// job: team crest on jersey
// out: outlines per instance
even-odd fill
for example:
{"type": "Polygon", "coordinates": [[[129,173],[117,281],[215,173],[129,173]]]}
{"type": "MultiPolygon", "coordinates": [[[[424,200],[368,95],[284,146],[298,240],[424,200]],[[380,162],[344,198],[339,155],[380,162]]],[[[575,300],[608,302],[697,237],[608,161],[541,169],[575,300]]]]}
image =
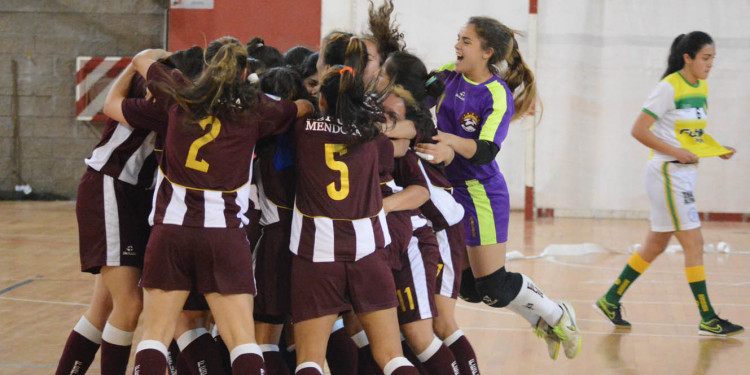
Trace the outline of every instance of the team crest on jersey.
{"type": "Polygon", "coordinates": [[[465,112],[461,117],[460,124],[463,129],[468,132],[474,132],[478,129],[479,125],[479,117],[477,113],[471,112],[465,112]]]}

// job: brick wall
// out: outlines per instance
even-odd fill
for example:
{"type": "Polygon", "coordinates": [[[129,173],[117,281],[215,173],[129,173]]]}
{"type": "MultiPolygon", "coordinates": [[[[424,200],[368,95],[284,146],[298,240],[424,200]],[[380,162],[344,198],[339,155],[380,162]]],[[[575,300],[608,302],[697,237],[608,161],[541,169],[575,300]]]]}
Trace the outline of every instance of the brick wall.
{"type": "Polygon", "coordinates": [[[75,198],[79,179],[86,167],[83,162],[99,139],[102,129],[101,125],[75,121],[75,57],[80,56],[130,56],[145,48],[164,47],[164,36],[166,0],[2,0],[0,4],[0,197],[8,197],[14,188],[12,172],[13,122],[11,115],[12,89],[11,63],[15,60],[18,65],[18,83],[21,149],[21,178],[33,188],[36,195],[75,198]]]}

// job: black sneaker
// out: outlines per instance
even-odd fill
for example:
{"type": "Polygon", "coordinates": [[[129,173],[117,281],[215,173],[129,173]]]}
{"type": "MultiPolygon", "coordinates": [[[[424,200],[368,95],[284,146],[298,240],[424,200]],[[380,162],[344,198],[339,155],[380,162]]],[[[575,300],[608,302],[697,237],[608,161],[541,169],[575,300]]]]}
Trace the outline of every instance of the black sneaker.
{"type": "Polygon", "coordinates": [[[621,304],[615,304],[609,303],[603,295],[602,297],[598,299],[594,305],[594,308],[605,316],[615,327],[623,329],[630,329],[631,325],[627,320],[622,319],[621,310],[621,304]]]}
{"type": "Polygon", "coordinates": [[[715,316],[714,318],[707,321],[701,321],[699,328],[699,335],[710,336],[717,336],[722,337],[735,335],[744,332],[744,328],[742,326],[734,324],[728,321],[715,316]]]}

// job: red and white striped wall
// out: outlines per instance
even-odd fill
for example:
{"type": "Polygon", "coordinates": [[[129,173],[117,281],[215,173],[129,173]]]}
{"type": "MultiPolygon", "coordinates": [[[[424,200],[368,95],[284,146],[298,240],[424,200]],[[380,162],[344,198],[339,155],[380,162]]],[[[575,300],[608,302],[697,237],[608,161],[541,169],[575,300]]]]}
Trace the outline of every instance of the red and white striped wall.
{"type": "Polygon", "coordinates": [[[103,113],[101,113],[106,96],[113,81],[127,66],[131,62],[132,57],[97,57],[79,56],[76,60],[76,120],[81,121],[88,121],[101,122],[105,121],[106,117],[103,113]]]}

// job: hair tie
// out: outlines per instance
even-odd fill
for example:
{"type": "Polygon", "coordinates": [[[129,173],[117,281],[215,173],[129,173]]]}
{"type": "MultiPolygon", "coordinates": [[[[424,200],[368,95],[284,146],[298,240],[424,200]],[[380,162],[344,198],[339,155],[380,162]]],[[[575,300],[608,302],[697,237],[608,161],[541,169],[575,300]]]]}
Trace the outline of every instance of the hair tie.
{"type": "Polygon", "coordinates": [[[344,72],[349,71],[353,77],[355,76],[355,72],[352,67],[348,66],[344,66],[346,67],[341,68],[339,72],[339,73],[343,78],[344,72]]]}
{"type": "Polygon", "coordinates": [[[427,87],[428,87],[437,80],[437,76],[432,76],[431,78],[426,81],[424,86],[427,87]]]}

